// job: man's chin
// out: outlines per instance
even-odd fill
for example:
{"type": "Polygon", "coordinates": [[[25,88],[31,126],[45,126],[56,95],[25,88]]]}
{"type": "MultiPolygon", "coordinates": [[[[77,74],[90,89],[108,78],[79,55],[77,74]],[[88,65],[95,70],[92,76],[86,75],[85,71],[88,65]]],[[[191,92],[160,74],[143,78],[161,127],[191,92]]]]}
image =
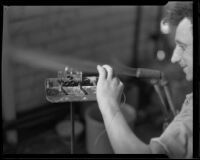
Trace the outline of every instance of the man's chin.
{"type": "Polygon", "coordinates": [[[186,73],[186,80],[188,81],[192,81],[193,80],[193,76],[191,75],[187,75],[186,73]]]}

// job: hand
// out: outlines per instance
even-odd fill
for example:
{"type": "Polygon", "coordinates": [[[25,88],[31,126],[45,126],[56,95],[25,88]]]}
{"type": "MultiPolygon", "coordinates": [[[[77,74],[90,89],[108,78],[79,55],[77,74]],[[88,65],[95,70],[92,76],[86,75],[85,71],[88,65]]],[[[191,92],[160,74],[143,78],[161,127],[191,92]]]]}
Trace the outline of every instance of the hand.
{"type": "Polygon", "coordinates": [[[96,92],[97,97],[98,105],[99,103],[100,110],[104,111],[108,108],[105,107],[119,107],[120,105],[121,97],[124,87],[123,83],[116,77],[114,77],[114,72],[112,68],[108,65],[99,66],[98,64],[97,69],[99,73],[99,79],[97,85],[97,94],[96,92]]]}

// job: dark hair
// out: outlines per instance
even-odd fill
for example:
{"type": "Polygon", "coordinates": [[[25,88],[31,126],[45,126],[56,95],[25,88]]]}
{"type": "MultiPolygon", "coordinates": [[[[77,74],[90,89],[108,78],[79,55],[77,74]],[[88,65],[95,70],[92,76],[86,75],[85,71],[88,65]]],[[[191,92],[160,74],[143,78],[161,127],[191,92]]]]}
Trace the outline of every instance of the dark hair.
{"type": "Polygon", "coordinates": [[[165,22],[169,22],[171,25],[176,26],[179,24],[182,19],[187,18],[191,21],[192,25],[193,23],[193,3],[191,2],[175,2],[177,3],[171,2],[171,5],[169,2],[166,7],[167,9],[167,13],[164,19],[165,22]]]}

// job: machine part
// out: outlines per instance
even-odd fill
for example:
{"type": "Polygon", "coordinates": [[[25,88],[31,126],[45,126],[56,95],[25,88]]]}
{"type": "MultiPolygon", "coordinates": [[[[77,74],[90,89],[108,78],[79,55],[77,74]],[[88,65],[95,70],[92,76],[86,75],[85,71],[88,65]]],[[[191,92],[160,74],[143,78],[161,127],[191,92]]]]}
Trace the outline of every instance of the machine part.
{"type": "Polygon", "coordinates": [[[70,115],[71,121],[71,154],[74,154],[75,143],[73,142],[75,142],[74,131],[74,110],[72,104],[72,102],[70,102],[70,109],[71,117],[70,115]]]}
{"type": "Polygon", "coordinates": [[[46,97],[49,102],[54,103],[65,102],[84,101],[95,101],[96,99],[96,87],[98,79],[98,77],[91,75],[91,76],[87,74],[82,74],[82,72],[73,72],[71,69],[70,73],[68,70],[63,72],[61,71],[58,72],[58,78],[50,78],[46,79],[45,84],[46,97]]]}

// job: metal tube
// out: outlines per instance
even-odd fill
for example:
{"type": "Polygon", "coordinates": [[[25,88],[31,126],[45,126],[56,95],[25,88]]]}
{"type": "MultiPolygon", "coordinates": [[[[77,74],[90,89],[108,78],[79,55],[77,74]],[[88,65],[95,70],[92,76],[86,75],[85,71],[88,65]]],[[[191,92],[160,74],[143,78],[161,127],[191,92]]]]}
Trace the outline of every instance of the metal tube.
{"type": "Polygon", "coordinates": [[[32,123],[32,121],[36,121],[37,119],[38,123],[40,121],[42,122],[43,117],[49,117],[49,116],[58,114],[63,113],[62,110],[63,110],[65,106],[58,107],[54,106],[56,107],[49,107],[43,108],[37,111],[33,112],[35,110],[31,111],[30,111],[26,113],[22,113],[26,115],[24,116],[17,116],[19,117],[15,120],[5,121],[5,123],[3,125],[3,129],[7,130],[8,128],[8,130],[16,128],[19,128],[16,126],[20,125],[20,126],[22,125],[23,126],[27,124],[32,123]]]}
{"type": "Polygon", "coordinates": [[[167,117],[168,113],[167,110],[167,106],[163,97],[161,91],[159,87],[158,82],[157,80],[151,80],[152,85],[153,83],[154,88],[160,99],[163,106],[163,110],[166,117],[167,117]]]}
{"type": "Polygon", "coordinates": [[[75,148],[74,139],[74,112],[72,104],[72,102],[70,102],[70,106],[71,116],[71,154],[74,154],[74,146],[75,148]]]}
{"type": "Polygon", "coordinates": [[[176,115],[176,112],[175,107],[172,100],[169,90],[167,85],[168,83],[166,79],[164,77],[161,81],[161,85],[163,86],[164,90],[167,100],[167,101],[169,105],[170,109],[174,116],[176,115]]]}
{"type": "Polygon", "coordinates": [[[176,113],[175,108],[170,95],[169,90],[167,86],[164,86],[164,90],[166,95],[167,100],[169,104],[169,106],[174,116],[176,115],[176,113]]]}
{"type": "Polygon", "coordinates": [[[138,55],[139,41],[141,28],[140,25],[141,27],[142,12],[143,14],[142,10],[143,12],[142,8],[143,9],[141,6],[137,6],[136,9],[136,11],[135,16],[136,14],[135,20],[135,24],[137,24],[133,27],[135,27],[134,32],[134,36],[133,34],[134,39],[133,48],[133,52],[134,54],[132,58],[132,62],[129,65],[132,67],[137,67],[138,55]]]}
{"type": "MultiPolygon", "coordinates": [[[[9,56],[14,55],[9,52],[10,34],[9,36],[8,25],[8,11],[9,13],[8,7],[4,6],[3,7],[3,30],[2,49],[2,103],[2,115],[4,120],[7,121],[15,120],[17,119],[17,115],[15,102],[14,83],[13,73],[14,71],[11,66],[9,56]]],[[[6,137],[7,141],[13,144],[17,144],[18,142],[18,135],[16,130],[10,130],[6,132],[6,137]]]]}
{"type": "Polygon", "coordinates": [[[3,129],[6,130],[18,129],[23,128],[30,127],[34,125],[38,125],[42,123],[50,120],[56,119],[61,116],[59,115],[63,113],[63,112],[53,111],[55,112],[53,112],[46,114],[41,115],[37,117],[36,115],[35,118],[30,119],[26,118],[20,118],[22,119],[18,118],[18,119],[14,121],[6,122],[3,124],[3,129]]]}

